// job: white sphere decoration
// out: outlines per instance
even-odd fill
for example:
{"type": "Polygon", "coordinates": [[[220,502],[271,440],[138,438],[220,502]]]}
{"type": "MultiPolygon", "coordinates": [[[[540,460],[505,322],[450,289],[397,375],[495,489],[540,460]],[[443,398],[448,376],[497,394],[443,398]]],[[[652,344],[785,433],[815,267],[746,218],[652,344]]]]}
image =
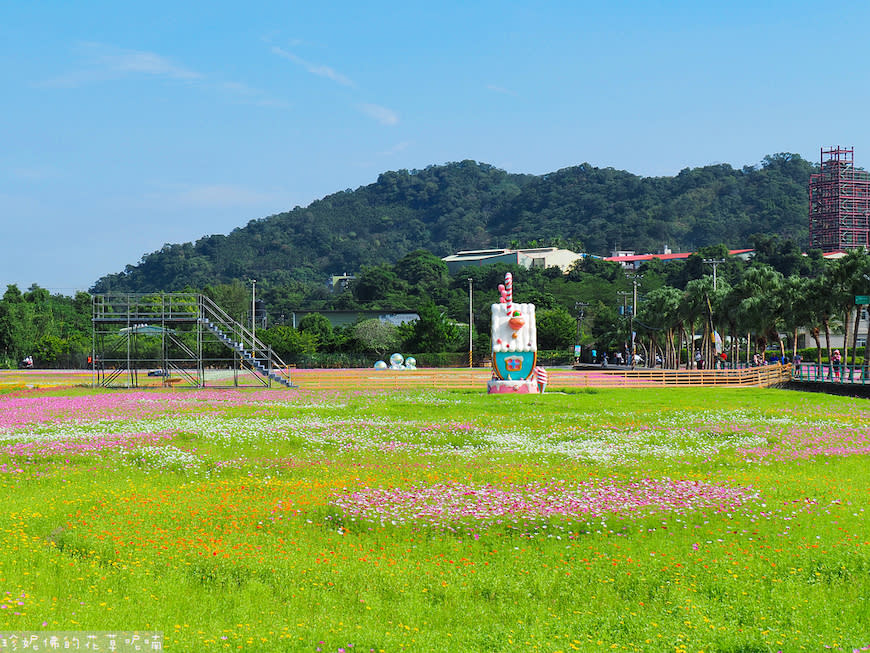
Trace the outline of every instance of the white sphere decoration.
{"type": "Polygon", "coordinates": [[[374,365],[374,369],[379,370],[384,370],[388,368],[387,363],[382,360],[378,360],[374,365]]]}
{"type": "Polygon", "coordinates": [[[389,361],[391,366],[398,368],[400,368],[404,362],[404,358],[402,354],[398,353],[393,353],[390,357],[389,361]]]}
{"type": "Polygon", "coordinates": [[[405,365],[406,369],[416,369],[416,358],[412,357],[409,356],[405,361],[405,365]]]}

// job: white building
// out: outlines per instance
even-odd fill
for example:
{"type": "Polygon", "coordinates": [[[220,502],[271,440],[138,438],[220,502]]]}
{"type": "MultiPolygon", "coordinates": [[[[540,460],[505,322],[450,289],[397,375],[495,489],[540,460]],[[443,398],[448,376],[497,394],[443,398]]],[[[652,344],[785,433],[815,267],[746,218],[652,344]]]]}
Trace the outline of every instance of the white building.
{"type": "Polygon", "coordinates": [[[584,256],[569,250],[552,247],[540,247],[542,248],[512,249],[465,250],[441,259],[447,264],[449,273],[453,274],[464,267],[473,266],[482,266],[497,263],[504,263],[520,265],[526,268],[537,267],[559,267],[563,273],[567,273],[573,263],[584,256]]]}

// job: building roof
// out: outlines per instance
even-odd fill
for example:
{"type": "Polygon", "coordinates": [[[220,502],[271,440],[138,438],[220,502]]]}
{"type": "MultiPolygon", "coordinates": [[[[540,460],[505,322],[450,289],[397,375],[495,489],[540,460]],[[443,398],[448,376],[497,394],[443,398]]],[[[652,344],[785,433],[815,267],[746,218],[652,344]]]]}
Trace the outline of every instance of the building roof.
{"type": "MultiPolygon", "coordinates": [[[[624,256],[619,256],[605,257],[604,260],[620,263],[630,263],[648,261],[654,259],[665,260],[686,259],[694,253],[687,252],[685,253],[655,254],[640,254],[624,256]]],[[[750,249],[741,249],[729,250],[728,254],[732,256],[736,256],[749,253],[754,249],[750,249]]]]}
{"type": "Polygon", "coordinates": [[[465,250],[442,258],[444,262],[453,261],[473,260],[484,259],[514,253],[518,250],[500,249],[489,249],[485,250],[465,250]]]}

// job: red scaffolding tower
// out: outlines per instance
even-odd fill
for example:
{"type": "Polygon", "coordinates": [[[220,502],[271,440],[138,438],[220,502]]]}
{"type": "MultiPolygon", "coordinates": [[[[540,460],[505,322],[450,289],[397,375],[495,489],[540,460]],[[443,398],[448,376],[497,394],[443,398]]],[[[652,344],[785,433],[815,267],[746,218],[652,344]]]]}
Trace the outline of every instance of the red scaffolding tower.
{"type": "Polygon", "coordinates": [[[870,248],[870,173],[854,167],[854,148],[838,148],[821,148],[820,172],[811,175],[809,187],[809,225],[810,247],[821,249],[825,252],[858,248],[870,248]]]}

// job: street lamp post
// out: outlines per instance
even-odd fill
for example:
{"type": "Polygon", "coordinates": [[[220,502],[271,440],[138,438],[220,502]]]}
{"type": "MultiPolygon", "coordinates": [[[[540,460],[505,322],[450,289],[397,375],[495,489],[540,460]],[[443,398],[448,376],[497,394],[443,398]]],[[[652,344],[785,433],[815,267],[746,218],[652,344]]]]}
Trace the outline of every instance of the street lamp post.
{"type": "MultiPolygon", "coordinates": [[[[713,266],[713,287],[715,293],[717,289],[717,266],[726,261],[723,259],[703,259],[703,263],[713,266]]],[[[711,331],[710,336],[711,338],[715,338],[714,334],[716,333],[713,321],[712,310],[709,310],[709,298],[707,298],[707,302],[709,313],[709,327],[711,331]]],[[[710,359],[716,350],[715,341],[711,347],[709,341],[705,346],[705,358],[710,359]]],[[[715,362],[713,362],[713,366],[715,369],[715,362]]],[[[707,367],[709,368],[709,363],[707,367]]]]}
{"type": "Polygon", "coordinates": [[[469,333],[469,355],[468,359],[469,363],[469,368],[473,368],[473,310],[472,306],[473,296],[473,278],[468,278],[469,300],[469,319],[468,323],[469,333]]]}
{"type": "MultiPolygon", "coordinates": [[[[631,315],[627,304],[627,298],[632,295],[632,291],[617,291],[617,295],[622,297],[623,305],[623,310],[621,314],[623,317],[631,315]]],[[[623,342],[623,349],[626,353],[627,356],[629,356],[629,347],[623,342]]],[[[631,321],[630,316],[629,319],[629,338],[631,338],[631,321]]]]}
{"type": "Polygon", "coordinates": [[[638,280],[642,278],[643,275],[634,274],[632,277],[633,293],[633,303],[631,309],[629,326],[631,342],[631,360],[630,365],[633,370],[635,367],[635,362],[636,348],[635,335],[633,327],[633,323],[637,305],[637,292],[638,280]]]}
{"type": "Polygon", "coordinates": [[[713,269],[713,274],[714,292],[717,288],[717,266],[725,262],[725,259],[703,259],[703,263],[707,264],[712,265],[713,269]]]}
{"type": "MultiPolygon", "coordinates": [[[[868,366],[868,356],[867,354],[870,349],[870,306],[867,307],[868,320],[868,324],[866,332],[865,341],[864,367],[867,368],[868,366]]],[[[862,273],[863,278],[870,283],[870,275],[862,273]]],[[[865,379],[867,378],[868,371],[865,368],[862,378],[865,379]]]]}
{"type": "Polygon", "coordinates": [[[254,344],[256,339],[255,337],[256,329],[256,279],[251,279],[252,287],[251,321],[252,341],[252,350],[255,354],[255,348],[254,344]]]}
{"type": "Polygon", "coordinates": [[[575,344],[575,365],[580,364],[580,348],[581,326],[584,315],[584,308],[589,306],[589,304],[584,302],[575,302],[575,309],[577,312],[577,328],[575,344]]]}

